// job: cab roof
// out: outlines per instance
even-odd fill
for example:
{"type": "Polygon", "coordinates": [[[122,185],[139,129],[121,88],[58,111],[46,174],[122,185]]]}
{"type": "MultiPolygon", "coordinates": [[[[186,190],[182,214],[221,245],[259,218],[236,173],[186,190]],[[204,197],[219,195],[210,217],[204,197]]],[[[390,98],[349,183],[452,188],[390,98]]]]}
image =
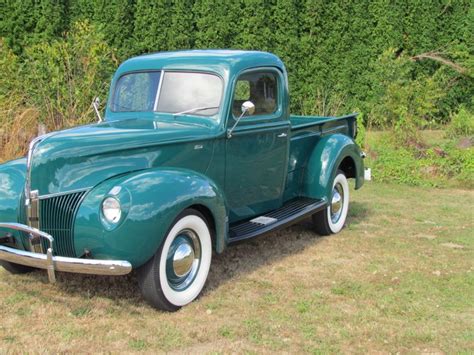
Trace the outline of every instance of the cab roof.
{"type": "Polygon", "coordinates": [[[255,51],[233,50],[182,50],[184,51],[160,52],[143,55],[131,58],[122,63],[118,69],[116,74],[120,75],[126,72],[146,70],[159,70],[163,69],[174,70],[178,69],[195,70],[216,72],[224,76],[239,72],[245,69],[264,66],[272,67],[276,67],[285,72],[284,63],[275,55],[267,52],[255,51]]]}

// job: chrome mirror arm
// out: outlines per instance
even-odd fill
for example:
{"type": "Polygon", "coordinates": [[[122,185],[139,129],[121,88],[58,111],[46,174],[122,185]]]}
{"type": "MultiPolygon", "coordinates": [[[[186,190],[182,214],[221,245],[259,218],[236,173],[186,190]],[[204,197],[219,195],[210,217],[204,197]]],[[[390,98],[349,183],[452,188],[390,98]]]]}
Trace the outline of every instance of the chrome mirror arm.
{"type": "Polygon", "coordinates": [[[95,97],[92,102],[92,106],[98,119],[98,123],[103,122],[103,120],[100,113],[99,108],[100,101],[99,97],[95,97]]]}
{"type": "Polygon", "coordinates": [[[230,138],[232,137],[232,133],[235,128],[239,122],[240,120],[245,114],[248,110],[249,109],[245,109],[241,114],[236,120],[234,124],[231,128],[227,130],[227,138],[231,139],[230,138]]]}
{"type": "Polygon", "coordinates": [[[227,137],[229,140],[232,136],[232,133],[239,122],[243,116],[247,113],[251,115],[255,112],[255,105],[250,101],[246,101],[242,104],[241,109],[242,113],[241,114],[235,121],[234,125],[229,129],[227,131],[227,137]]]}

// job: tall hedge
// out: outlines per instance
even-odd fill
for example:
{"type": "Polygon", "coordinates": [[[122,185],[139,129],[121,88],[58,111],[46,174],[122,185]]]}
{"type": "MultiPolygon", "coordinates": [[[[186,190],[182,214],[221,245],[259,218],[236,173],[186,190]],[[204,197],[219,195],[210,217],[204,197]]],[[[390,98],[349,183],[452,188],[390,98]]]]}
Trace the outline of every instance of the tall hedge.
{"type": "Polygon", "coordinates": [[[469,72],[461,73],[435,60],[419,60],[409,75],[414,79],[425,76],[443,76],[445,94],[438,104],[437,121],[443,121],[462,104],[473,109],[474,83],[472,74],[474,6],[472,0],[371,0],[349,1],[303,0],[244,0],[236,1],[200,0],[0,0],[0,36],[5,38],[6,45],[21,57],[26,47],[63,36],[73,25],[75,21],[87,19],[101,31],[111,47],[115,48],[119,60],[146,52],[193,48],[239,48],[271,51],[282,57],[288,67],[293,111],[328,113],[358,109],[367,112],[371,111],[379,81],[373,69],[376,62],[389,50],[396,57],[411,58],[422,53],[435,52],[444,58],[468,68],[469,72]]]}

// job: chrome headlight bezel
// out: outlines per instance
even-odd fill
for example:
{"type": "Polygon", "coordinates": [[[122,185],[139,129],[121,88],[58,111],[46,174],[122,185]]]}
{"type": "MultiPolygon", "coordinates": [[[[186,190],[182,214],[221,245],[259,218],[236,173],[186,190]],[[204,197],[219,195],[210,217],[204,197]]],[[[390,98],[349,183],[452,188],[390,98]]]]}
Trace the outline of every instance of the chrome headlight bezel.
{"type": "Polygon", "coordinates": [[[101,216],[103,221],[109,226],[114,226],[119,224],[121,220],[123,215],[122,210],[122,206],[119,199],[114,196],[107,196],[102,200],[101,207],[101,216]]]}

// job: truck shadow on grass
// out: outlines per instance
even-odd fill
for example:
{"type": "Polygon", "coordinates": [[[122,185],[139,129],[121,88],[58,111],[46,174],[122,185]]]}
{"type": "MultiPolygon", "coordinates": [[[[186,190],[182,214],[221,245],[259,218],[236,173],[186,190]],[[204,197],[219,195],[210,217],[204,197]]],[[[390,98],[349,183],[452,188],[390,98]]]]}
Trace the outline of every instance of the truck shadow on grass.
{"type": "MultiPolygon", "coordinates": [[[[274,263],[287,257],[301,253],[306,249],[317,244],[326,238],[313,233],[311,218],[285,229],[254,239],[240,242],[230,246],[220,255],[214,254],[208,280],[202,295],[208,295],[227,282],[239,276],[248,274],[262,267],[268,267],[274,263]]],[[[56,287],[62,292],[87,299],[104,298],[112,300],[122,307],[126,308],[146,305],[146,302],[142,299],[134,271],[130,275],[119,277],[58,273],[56,287]]],[[[352,225],[357,225],[371,214],[369,209],[365,203],[352,202],[347,222],[352,225]]],[[[35,272],[29,276],[47,284],[46,272],[35,272]]]]}

